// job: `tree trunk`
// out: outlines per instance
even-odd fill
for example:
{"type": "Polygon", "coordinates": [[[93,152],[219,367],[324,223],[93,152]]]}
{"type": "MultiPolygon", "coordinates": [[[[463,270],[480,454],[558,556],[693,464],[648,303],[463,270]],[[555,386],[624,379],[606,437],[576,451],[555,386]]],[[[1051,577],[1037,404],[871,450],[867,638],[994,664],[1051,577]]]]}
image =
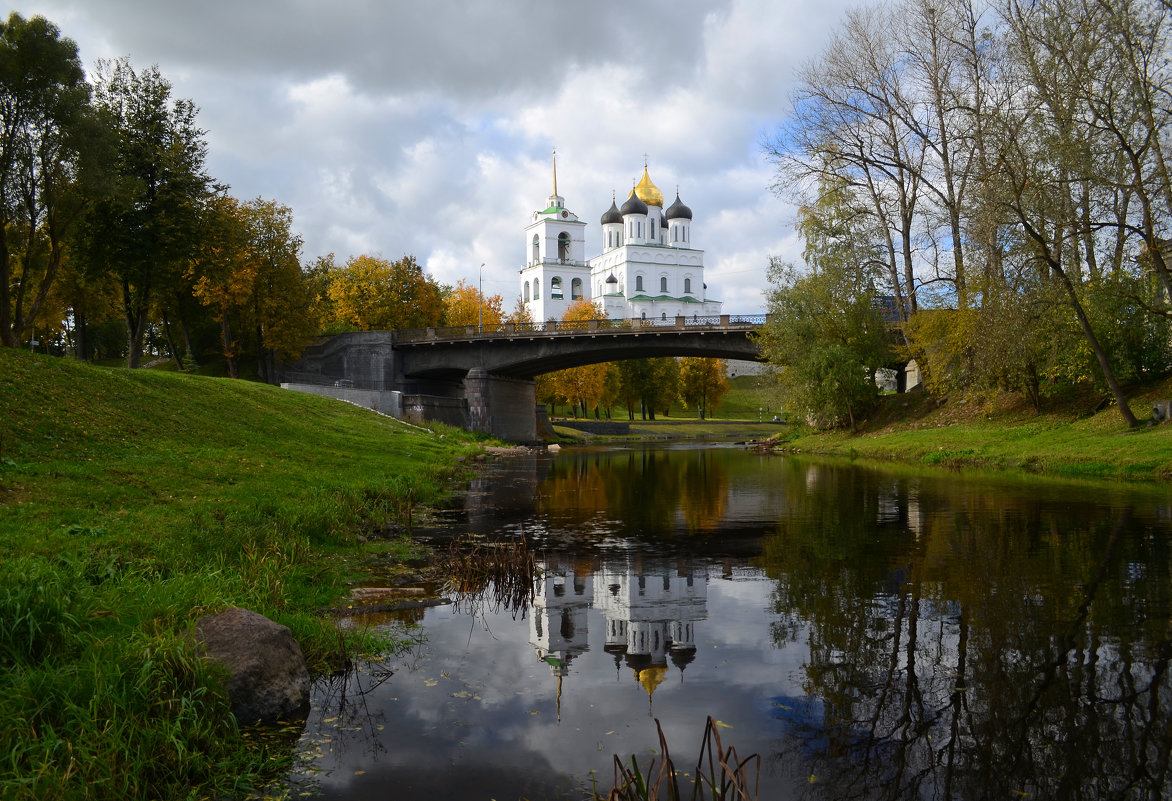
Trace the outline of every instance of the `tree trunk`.
{"type": "Polygon", "coordinates": [[[221,318],[221,331],[223,352],[226,359],[229,377],[234,379],[238,378],[238,370],[233,351],[233,344],[230,326],[226,313],[221,318]]]}
{"type": "Polygon", "coordinates": [[[76,308],[73,308],[74,325],[73,336],[74,358],[81,361],[89,361],[88,322],[84,314],[78,312],[76,308]]]}
{"type": "Polygon", "coordinates": [[[178,370],[182,372],[183,368],[183,364],[179,352],[172,334],[172,330],[168,314],[165,310],[162,315],[162,319],[164,326],[164,330],[171,352],[172,358],[175,362],[178,370]]]}

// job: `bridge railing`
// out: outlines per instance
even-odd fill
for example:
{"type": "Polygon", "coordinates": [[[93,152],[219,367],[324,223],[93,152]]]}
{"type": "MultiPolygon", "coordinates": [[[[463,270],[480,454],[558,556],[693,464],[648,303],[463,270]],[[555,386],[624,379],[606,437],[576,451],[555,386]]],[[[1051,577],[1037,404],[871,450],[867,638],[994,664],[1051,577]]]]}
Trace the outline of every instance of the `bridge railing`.
{"type": "Polygon", "coordinates": [[[394,340],[399,343],[406,343],[442,340],[511,337],[538,334],[550,335],[586,331],[631,330],[657,328],[726,330],[731,328],[740,329],[760,326],[767,322],[768,314],[753,315],[719,315],[701,316],[697,315],[655,319],[632,318],[626,319],[606,319],[520,323],[509,322],[480,325],[454,326],[394,331],[394,340]]]}

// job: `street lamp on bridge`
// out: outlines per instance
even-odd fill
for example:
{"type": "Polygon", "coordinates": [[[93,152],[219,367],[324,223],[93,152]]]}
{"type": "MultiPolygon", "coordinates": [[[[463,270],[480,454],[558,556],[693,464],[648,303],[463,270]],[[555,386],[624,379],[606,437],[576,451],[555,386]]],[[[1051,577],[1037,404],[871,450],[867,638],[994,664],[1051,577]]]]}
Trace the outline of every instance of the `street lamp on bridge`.
{"type": "Polygon", "coordinates": [[[483,328],[482,324],[483,320],[483,271],[484,263],[481,263],[479,271],[478,313],[478,333],[483,333],[483,328]]]}

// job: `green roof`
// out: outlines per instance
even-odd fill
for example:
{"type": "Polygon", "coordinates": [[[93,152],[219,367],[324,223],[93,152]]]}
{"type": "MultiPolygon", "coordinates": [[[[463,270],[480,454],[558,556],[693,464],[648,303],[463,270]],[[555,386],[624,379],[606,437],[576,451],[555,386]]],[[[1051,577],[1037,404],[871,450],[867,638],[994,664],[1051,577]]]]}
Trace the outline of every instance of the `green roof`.
{"type": "Polygon", "coordinates": [[[635,295],[630,298],[631,301],[667,301],[689,303],[703,303],[706,301],[701,301],[689,296],[677,298],[665,295],[654,296],[640,295],[635,295]]]}

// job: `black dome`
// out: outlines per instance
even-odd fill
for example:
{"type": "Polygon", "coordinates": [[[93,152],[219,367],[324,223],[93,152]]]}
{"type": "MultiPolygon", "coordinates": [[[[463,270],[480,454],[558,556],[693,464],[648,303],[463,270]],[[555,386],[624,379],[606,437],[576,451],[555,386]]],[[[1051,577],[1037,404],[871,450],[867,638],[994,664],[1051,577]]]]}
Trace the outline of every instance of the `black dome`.
{"type": "Polygon", "coordinates": [[[670,207],[665,211],[665,219],[670,220],[679,218],[692,220],[692,212],[689,207],[683,204],[677,192],[676,199],[670,207]]]}
{"type": "Polygon", "coordinates": [[[623,221],[622,214],[616,205],[614,200],[612,199],[611,207],[601,216],[601,224],[603,225],[615,223],[622,224],[623,221]]]}
{"type": "Polygon", "coordinates": [[[648,207],[636,194],[633,189],[629,197],[621,208],[622,215],[635,214],[647,215],[648,211],[648,207]]]}

